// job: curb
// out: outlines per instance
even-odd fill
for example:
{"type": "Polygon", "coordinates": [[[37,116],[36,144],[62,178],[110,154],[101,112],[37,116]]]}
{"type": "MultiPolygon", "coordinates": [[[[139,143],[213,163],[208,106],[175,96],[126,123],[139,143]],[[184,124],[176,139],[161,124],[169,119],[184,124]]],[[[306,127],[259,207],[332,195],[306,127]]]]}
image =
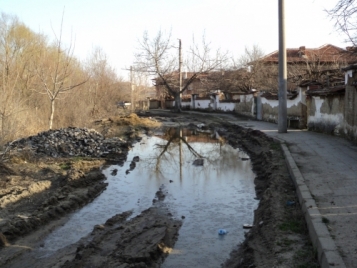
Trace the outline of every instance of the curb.
{"type": "Polygon", "coordinates": [[[317,248],[318,260],[322,268],[336,267],[345,268],[345,264],[340,255],[334,241],[331,236],[326,226],[322,221],[322,217],[308,187],[305,183],[305,180],[295,162],[287,146],[279,139],[277,139],[280,143],[282,149],[284,153],[289,172],[294,182],[300,205],[304,214],[308,229],[310,238],[315,249],[317,248]]]}

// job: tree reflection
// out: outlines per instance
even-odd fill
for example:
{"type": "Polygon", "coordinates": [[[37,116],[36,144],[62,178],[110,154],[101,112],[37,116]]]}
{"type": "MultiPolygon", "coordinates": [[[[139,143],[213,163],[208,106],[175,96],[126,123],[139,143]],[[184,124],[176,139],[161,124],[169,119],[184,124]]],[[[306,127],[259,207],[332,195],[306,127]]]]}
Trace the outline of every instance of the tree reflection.
{"type": "MultiPolygon", "coordinates": [[[[164,144],[156,144],[154,148],[159,149],[160,152],[156,159],[156,165],[155,169],[157,173],[161,173],[160,169],[162,158],[172,163],[177,162],[177,151],[179,154],[179,161],[178,161],[180,173],[180,181],[182,178],[183,154],[183,147],[186,147],[191,154],[197,159],[203,159],[208,160],[208,158],[202,155],[195,149],[189,144],[189,140],[196,142],[213,142],[222,145],[222,141],[218,139],[213,138],[213,136],[216,137],[216,134],[212,136],[211,133],[197,134],[196,130],[189,129],[181,127],[176,128],[168,128],[161,138],[168,141],[164,144]],[[178,147],[177,149],[174,147],[178,147]]],[[[206,153],[209,154],[209,152],[206,153]]]]}

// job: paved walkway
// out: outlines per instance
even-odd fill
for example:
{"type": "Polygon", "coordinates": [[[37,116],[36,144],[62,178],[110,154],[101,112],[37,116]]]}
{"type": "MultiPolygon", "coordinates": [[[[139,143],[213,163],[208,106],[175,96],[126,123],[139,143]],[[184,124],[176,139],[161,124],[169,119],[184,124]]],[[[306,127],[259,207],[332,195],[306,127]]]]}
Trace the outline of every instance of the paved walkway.
{"type": "Polygon", "coordinates": [[[288,130],[288,133],[278,133],[276,124],[259,121],[237,121],[233,123],[259,130],[283,142],[288,162],[292,175],[299,189],[302,206],[306,216],[311,238],[318,249],[319,260],[323,267],[357,267],[357,146],[342,138],[303,130],[288,130]]]}

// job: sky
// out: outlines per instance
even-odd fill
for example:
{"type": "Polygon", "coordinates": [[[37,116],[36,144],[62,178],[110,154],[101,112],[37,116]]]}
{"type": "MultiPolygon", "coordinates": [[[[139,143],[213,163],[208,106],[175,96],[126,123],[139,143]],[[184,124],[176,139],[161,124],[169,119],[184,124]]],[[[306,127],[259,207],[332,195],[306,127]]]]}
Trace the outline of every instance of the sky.
{"type": "MultiPolygon", "coordinates": [[[[126,79],[130,79],[128,70],[135,60],[134,55],[138,50],[138,42],[146,30],[152,38],[161,30],[167,33],[171,31],[172,40],[182,39],[183,54],[192,42],[193,36],[200,41],[204,33],[207,41],[211,42],[211,48],[228,51],[233,58],[238,58],[243,54],[245,48],[250,48],[254,45],[259,46],[266,55],[278,49],[278,0],[126,0],[0,0],[0,11],[9,15],[15,15],[27,26],[37,33],[43,33],[51,39],[60,32],[61,22],[63,14],[63,39],[68,44],[72,42],[75,46],[74,55],[82,61],[87,60],[96,46],[104,51],[111,66],[115,68],[118,75],[126,79]]],[[[344,37],[337,33],[334,28],[333,23],[324,10],[332,8],[338,0],[285,0],[285,6],[286,48],[296,48],[303,46],[310,48],[319,47],[327,43],[344,48],[350,44],[344,42],[344,37]]]]}

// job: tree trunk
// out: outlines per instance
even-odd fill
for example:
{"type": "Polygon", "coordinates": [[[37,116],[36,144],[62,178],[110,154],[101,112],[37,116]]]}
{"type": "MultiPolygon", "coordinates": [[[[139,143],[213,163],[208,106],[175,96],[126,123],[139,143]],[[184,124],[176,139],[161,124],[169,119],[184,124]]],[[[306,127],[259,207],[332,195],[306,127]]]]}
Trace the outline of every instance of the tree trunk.
{"type": "Polygon", "coordinates": [[[181,101],[180,94],[181,93],[175,92],[174,96],[175,104],[175,109],[174,107],[175,112],[181,112],[181,101]]]}
{"type": "Polygon", "coordinates": [[[51,112],[49,122],[49,129],[51,130],[52,128],[54,115],[55,109],[55,99],[51,99],[51,112]]]}

